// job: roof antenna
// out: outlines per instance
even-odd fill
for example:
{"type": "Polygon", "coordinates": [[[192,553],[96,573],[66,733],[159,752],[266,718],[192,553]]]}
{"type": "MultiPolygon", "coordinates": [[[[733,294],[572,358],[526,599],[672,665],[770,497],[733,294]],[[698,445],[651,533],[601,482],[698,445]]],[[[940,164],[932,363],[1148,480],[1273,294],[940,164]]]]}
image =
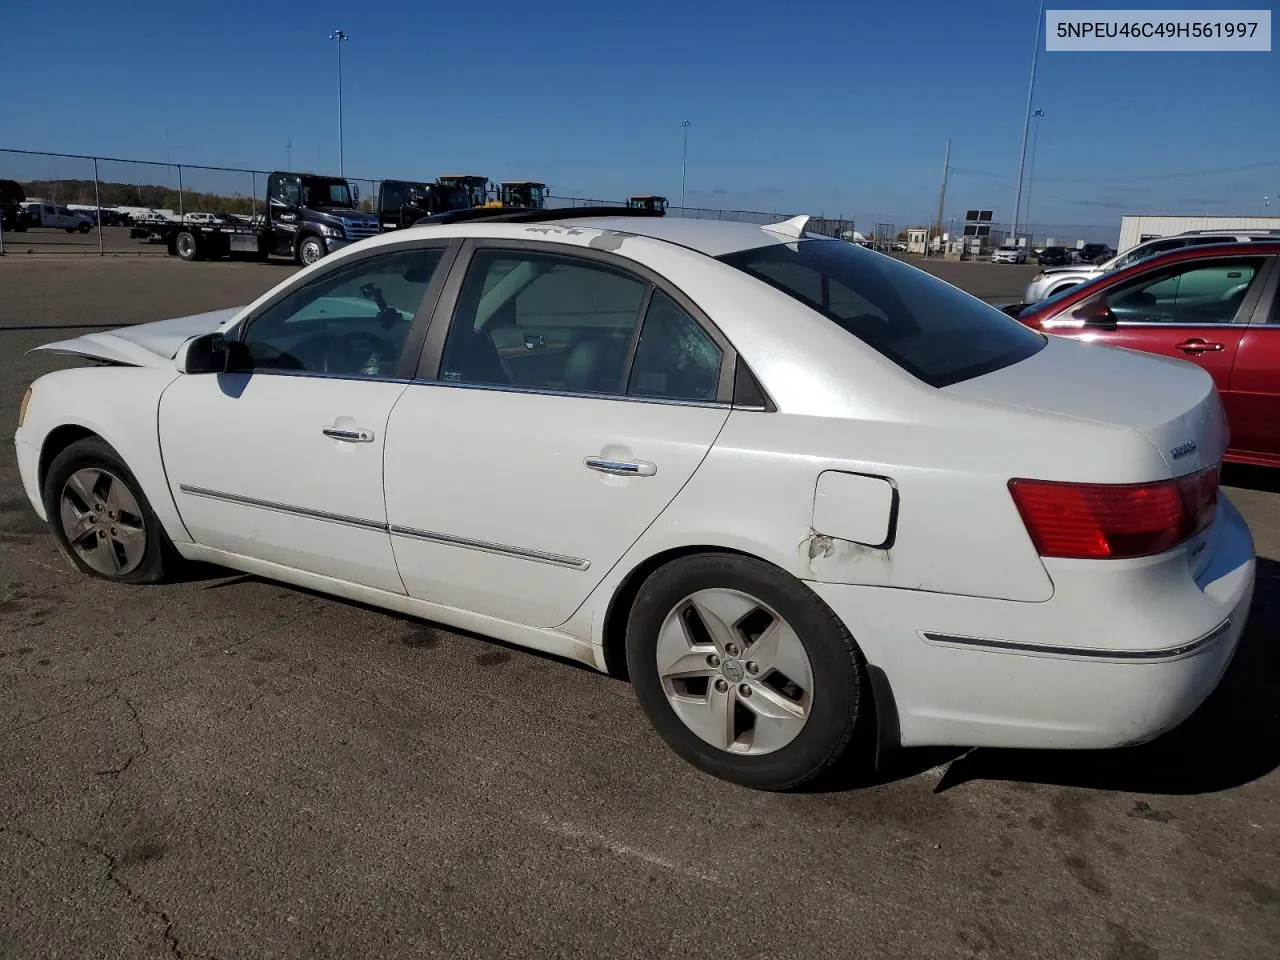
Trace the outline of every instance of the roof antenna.
{"type": "Polygon", "coordinates": [[[766,225],[762,228],[769,232],[802,239],[807,224],[811,217],[810,215],[799,215],[781,222],[766,225]]]}

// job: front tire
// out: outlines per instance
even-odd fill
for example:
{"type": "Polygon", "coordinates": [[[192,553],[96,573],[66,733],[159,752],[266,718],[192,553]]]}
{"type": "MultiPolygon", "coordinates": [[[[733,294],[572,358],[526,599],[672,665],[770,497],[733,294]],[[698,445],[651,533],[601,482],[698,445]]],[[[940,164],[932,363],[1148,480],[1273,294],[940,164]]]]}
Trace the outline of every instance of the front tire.
{"type": "Polygon", "coordinates": [[[166,571],[176,563],[177,554],[132,472],[112,447],[99,437],[90,437],[72,443],[52,459],[41,494],[55,542],[66,559],[84,575],[123,583],[154,583],[165,579],[166,571]]]}
{"type": "Polygon", "coordinates": [[[734,554],[708,553],[677,559],[654,572],[640,588],[627,620],[626,660],[636,695],[651,724],[667,744],[686,761],[712,775],[756,790],[788,790],[813,782],[832,770],[850,747],[859,717],[863,688],[862,659],[853,638],[831,610],[800,581],[759,560],[734,554]]]}
{"type": "Polygon", "coordinates": [[[310,234],[303,237],[298,246],[297,255],[297,262],[303,266],[308,266],[323,258],[327,252],[323,240],[314,234],[310,234]]]}

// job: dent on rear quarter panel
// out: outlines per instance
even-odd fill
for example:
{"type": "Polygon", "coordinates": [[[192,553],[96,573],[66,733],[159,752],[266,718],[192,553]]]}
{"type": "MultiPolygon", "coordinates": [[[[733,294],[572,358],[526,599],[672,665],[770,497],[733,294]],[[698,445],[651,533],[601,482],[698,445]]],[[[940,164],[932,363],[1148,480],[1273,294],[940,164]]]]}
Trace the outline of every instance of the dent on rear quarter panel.
{"type": "Polygon", "coordinates": [[[29,440],[42,448],[51,431],[63,425],[78,425],[100,436],[116,450],[138,481],[155,514],[173,542],[190,542],[169,489],[159,446],[157,423],[159,400],[165,388],[179,375],[174,367],[143,367],[104,366],[58,370],[36,380],[24,435],[30,429],[29,440]]]}

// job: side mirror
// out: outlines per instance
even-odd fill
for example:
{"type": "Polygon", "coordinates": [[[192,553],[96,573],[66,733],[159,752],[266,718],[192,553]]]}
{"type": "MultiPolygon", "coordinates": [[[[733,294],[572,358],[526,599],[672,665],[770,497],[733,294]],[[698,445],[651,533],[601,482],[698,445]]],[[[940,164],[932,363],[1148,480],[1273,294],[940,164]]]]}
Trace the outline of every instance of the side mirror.
{"type": "Polygon", "coordinates": [[[1071,314],[1074,319],[1081,321],[1083,326],[1087,328],[1113,330],[1117,329],[1117,320],[1105,299],[1100,298],[1078,308],[1071,314]]]}
{"type": "Polygon", "coordinates": [[[227,340],[221,332],[215,332],[194,337],[184,342],[179,348],[175,356],[175,366],[178,371],[185,374],[224,373],[228,367],[230,353],[227,340]]]}
{"type": "Polygon", "coordinates": [[[360,197],[360,191],[358,185],[352,184],[351,186],[353,198],[355,201],[359,201],[360,197]]]}

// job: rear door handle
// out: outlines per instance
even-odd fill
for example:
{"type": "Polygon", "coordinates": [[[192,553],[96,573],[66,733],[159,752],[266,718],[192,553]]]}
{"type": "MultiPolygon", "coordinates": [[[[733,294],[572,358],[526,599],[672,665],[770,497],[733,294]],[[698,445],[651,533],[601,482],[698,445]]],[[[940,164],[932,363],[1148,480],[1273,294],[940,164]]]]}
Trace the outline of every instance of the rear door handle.
{"type": "Polygon", "coordinates": [[[1197,353],[1222,351],[1224,348],[1222,343],[1206,341],[1200,338],[1190,338],[1175,345],[1177,349],[1187,353],[1197,353]]]}
{"type": "Polygon", "coordinates": [[[646,461],[621,461],[595,457],[589,457],[584,460],[584,464],[590,469],[607,474],[623,476],[654,476],[657,471],[656,465],[646,461]]]}
{"type": "Polygon", "coordinates": [[[334,426],[330,426],[322,428],[322,433],[326,436],[340,441],[368,443],[374,441],[373,432],[360,428],[346,428],[334,426]]]}

